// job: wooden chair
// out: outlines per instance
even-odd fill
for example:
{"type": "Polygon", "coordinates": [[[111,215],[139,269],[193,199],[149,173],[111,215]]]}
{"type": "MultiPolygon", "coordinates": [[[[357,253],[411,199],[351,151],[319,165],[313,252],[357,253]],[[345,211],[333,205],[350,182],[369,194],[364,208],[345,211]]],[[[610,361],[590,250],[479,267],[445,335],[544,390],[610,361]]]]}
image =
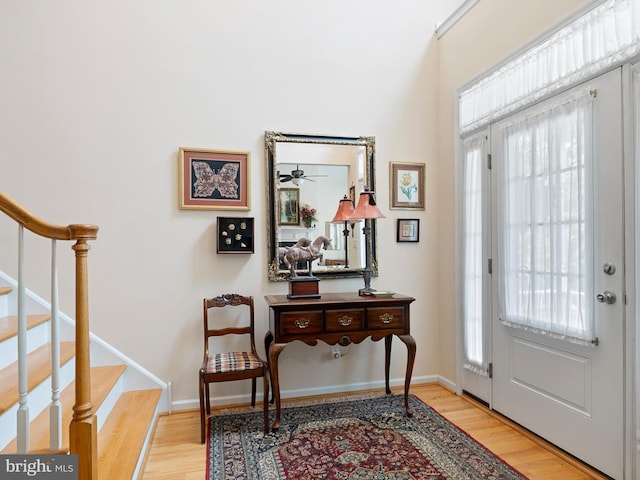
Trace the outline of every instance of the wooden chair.
{"type": "Polygon", "coordinates": [[[214,298],[204,299],[203,304],[204,336],[204,354],[203,363],[199,373],[199,387],[201,422],[201,442],[205,443],[205,430],[208,426],[206,421],[210,413],[210,406],[209,383],[231,381],[246,379],[252,379],[252,388],[251,405],[255,408],[256,392],[256,379],[262,376],[264,388],[263,404],[265,433],[269,432],[268,396],[269,392],[269,372],[267,362],[261,359],[256,351],[254,332],[254,306],[253,297],[234,294],[225,294],[214,298]],[[224,307],[237,307],[245,305],[249,310],[248,325],[239,327],[211,328],[209,322],[210,309],[224,307]],[[250,350],[246,351],[218,352],[220,353],[210,352],[208,340],[212,337],[231,335],[249,335],[250,350]]]}

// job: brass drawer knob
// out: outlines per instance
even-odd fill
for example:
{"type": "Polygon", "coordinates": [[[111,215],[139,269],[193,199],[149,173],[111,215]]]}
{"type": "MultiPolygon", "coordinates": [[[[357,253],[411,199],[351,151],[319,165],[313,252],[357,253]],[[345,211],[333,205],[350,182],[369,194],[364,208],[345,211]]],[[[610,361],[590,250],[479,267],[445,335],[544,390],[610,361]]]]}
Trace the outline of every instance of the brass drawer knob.
{"type": "Polygon", "coordinates": [[[309,326],[310,322],[309,320],[303,317],[295,320],[295,324],[298,328],[303,329],[307,328],[309,326]]]}
{"type": "Polygon", "coordinates": [[[353,318],[346,315],[343,316],[338,319],[339,326],[340,325],[344,327],[350,326],[353,322],[353,318]]]}
{"type": "Polygon", "coordinates": [[[380,321],[384,324],[390,324],[393,319],[393,315],[388,313],[384,313],[379,316],[380,321]]]}

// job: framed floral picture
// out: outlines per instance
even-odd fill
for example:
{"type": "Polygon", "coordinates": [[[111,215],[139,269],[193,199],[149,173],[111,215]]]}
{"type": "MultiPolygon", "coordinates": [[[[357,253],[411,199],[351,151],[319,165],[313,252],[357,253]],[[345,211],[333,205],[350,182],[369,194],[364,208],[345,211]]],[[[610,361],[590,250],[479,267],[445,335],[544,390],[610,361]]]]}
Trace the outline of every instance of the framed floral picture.
{"type": "Polygon", "coordinates": [[[391,197],[390,196],[391,209],[406,209],[425,210],[425,163],[405,163],[391,162],[390,167],[391,197]]]}
{"type": "Polygon", "coordinates": [[[296,188],[280,188],[278,191],[278,225],[300,225],[300,217],[299,210],[300,212],[299,199],[299,190],[296,188]]]}
{"type": "Polygon", "coordinates": [[[419,219],[397,219],[397,242],[419,242],[419,219]]]}
{"type": "Polygon", "coordinates": [[[249,162],[250,154],[246,152],[185,148],[180,148],[179,157],[179,172],[180,178],[179,191],[180,209],[221,210],[250,210],[249,169],[249,162]]]}

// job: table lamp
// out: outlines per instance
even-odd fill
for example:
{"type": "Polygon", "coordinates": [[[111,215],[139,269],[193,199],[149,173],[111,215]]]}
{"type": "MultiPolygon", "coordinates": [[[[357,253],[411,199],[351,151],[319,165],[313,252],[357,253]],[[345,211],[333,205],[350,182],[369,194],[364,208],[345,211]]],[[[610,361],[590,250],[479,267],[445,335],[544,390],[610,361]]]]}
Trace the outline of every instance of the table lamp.
{"type": "Polygon", "coordinates": [[[349,231],[348,227],[348,223],[353,221],[351,218],[355,210],[352,201],[345,195],[343,199],[340,200],[338,209],[331,223],[344,223],[344,228],[343,232],[345,244],[345,268],[349,268],[348,249],[348,235],[349,231]]]}
{"type": "Polygon", "coordinates": [[[366,265],[363,274],[365,284],[364,288],[359,290],[359,295],[372,295],[375,290],[370,287],[371,275],[371,243],[370,239],[371,233],[371,221],[378,218],[385,218],[378,208],[375,201],[374,192],[370,191],[366,186],[364,190],[360,195],[357,207],[351,216],[349,221],[364,220],[363,232],[365,236],[365,247],[366,265]]]}

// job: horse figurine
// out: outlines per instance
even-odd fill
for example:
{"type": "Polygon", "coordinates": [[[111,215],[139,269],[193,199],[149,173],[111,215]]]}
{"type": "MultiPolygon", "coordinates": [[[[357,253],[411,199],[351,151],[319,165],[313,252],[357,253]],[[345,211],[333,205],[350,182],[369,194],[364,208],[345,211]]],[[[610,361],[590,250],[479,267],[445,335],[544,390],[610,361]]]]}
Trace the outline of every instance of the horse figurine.
{"type": "Polygon", "coordinates": [[[293,245],[289,247],[278,247],[278,257],[281,264],[283,261],[284,255],[289,248],[298,247],[307,247],[311,244],[311,240],[305,237],[302,237],[293,245]]]}
{"type": "MultiPolygon", "coordinates": [[[[308,266],[309,276],[313,276],[311,270],[312,262],[318,259],[322,259],[323,255],[322,248],[326,250],[332,240],[325,236],[319,236],[310,245],[304,246],[294,246],[286,248],[286,250],[283,256],[283,260],[290,272],[290,278],[298,277],[294,267],[298,262],[307,262],[308,266]]],[[[302,239],[297,243],[301,243],[301,240],[308,240],[306,239],[302,239]]]]}

